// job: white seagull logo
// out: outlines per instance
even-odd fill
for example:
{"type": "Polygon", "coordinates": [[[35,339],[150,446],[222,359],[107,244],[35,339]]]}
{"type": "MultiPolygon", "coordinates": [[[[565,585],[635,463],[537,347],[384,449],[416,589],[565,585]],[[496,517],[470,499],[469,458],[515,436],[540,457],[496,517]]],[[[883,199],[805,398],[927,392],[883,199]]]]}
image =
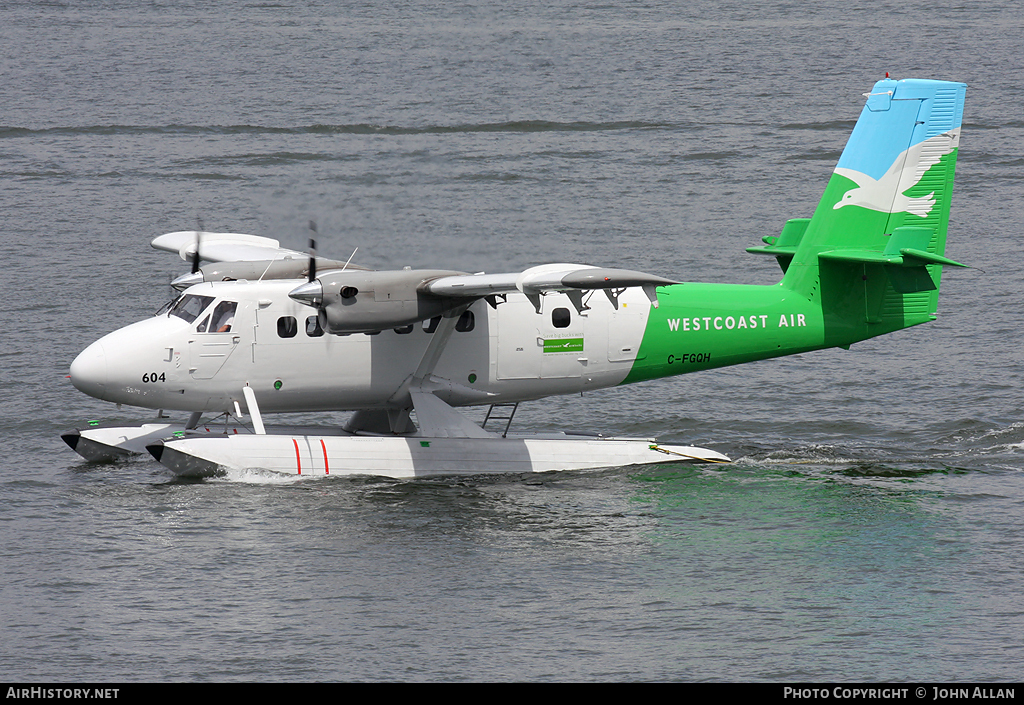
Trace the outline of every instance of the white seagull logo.
{"type": "Polygon", "coordinates": [[[859,171],[843,167],[837,167],[834,172],[855,182],[858,186],[846,192],[833,209],[854,205],[886,213],[908,212],[916,216],[927,217],[935,203],[934,192],[921,197],[909,197],[903,194],[918,183],[928,169],[939,162],[942,156],[950,153],[958,146],[960,127],[923,141],[901,152],[883,176],[877,180],[859,171]]]}

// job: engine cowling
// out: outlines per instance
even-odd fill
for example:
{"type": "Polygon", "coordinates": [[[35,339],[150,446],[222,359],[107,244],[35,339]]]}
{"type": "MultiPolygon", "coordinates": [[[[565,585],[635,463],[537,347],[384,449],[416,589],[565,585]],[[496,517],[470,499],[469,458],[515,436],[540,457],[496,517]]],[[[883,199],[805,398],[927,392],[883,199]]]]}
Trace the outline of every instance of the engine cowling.
{"type": "Polygon", "coordinates": [[[441,315],[466,303],[464,299],[438,296],[425,291],[426,284],[438,278],[466,273],[448,270],[409,270],[375,271],[342,270],[325,272],[314,280],[298,287],[288,294],[292,299],[318,309],[321,325],[328,333],[337,334],[371,332],[401,327],[441,315]]]}
{"type": "MultiPolygon", "coordinates": [[[[209,263],[201,267],[197,272],[183,275],[172,281],[171,286],[182,291],[190,286],[203,282],[231,280],[269,280],[305,278],[308,274],[310,262],[308,258],[296,258],[288,256],[275,260],[218,262],[209,263]]],[[[326,270],[347,268],[366,271],[364,267],[344,263],[336,260],[316,258],[316,270],[322,272],[326,270]]]]}

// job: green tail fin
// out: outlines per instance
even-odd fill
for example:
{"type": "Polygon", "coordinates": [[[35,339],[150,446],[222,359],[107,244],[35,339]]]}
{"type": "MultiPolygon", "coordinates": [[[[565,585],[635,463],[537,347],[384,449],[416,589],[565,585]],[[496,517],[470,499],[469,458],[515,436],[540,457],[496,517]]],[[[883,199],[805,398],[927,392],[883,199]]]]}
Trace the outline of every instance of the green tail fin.
{"type": "Polygon", "coordinates": [[[776,241],[766,237],[769,246],[749,250],[777,256],[785,274],[781,285],[809,299],[821,299],[827,335],[845,339],[869,337],[934,319],[942,266],[964,266],[944,257],[948,222],[966,86],[961,83],[913,79],[897,81],[888,79],[876,83],[812,218],[791,220],[776,241]]]}

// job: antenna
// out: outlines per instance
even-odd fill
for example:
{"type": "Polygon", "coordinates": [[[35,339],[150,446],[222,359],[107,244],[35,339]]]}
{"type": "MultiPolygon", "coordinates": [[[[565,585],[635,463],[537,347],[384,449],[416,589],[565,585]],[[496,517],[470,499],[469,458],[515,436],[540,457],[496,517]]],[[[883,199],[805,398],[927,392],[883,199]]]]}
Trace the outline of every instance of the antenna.
{"type": "Polygon", "coordinates": [[[358,250],[360,248],[356,247],[353,252],[345,263],[346,264],[342,267],[342,271],[344,271],[347,267],[358,250]]]}

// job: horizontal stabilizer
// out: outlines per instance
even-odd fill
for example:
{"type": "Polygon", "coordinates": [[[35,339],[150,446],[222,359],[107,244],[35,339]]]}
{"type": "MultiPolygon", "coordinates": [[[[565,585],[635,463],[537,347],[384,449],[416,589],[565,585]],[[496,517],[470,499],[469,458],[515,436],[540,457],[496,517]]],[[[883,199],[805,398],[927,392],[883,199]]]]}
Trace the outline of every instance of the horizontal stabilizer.
{"type": "Polygon", "coordinates": [[[895,229],[886,242],[881,252],[874,250],[846,249],[820,252],[819,257],[836,261],[850,261],[915,267],[930,264],[963,267],[967,266],[929,250],[929,245],[934,236],[934,228],[912,226],[904,226],[895,229]]]}
{"type": "Polygon", "coordinates": [[[940,265],[961,267],[965,268],[970,266],[936,254],[909,248],[900,249],[900,252],[903,256],[903,266],[916,266],[920,264],[936,264],[940,265]]]}
{"type": "Polygon", "coordinates": [[[969,266],[936,254],[908,248],[904,248],[895,254],[886,254],[875,251],[859,250],[847,250],[820,252],[819,258],[834,261],[857,262],[876,264],[895,265],[906,267],[914,267],[932,264],[937,265],[964,267],[969,266]]]}
{"type": "Polygon", "coordinates": [[[786,272],[795,254],[810,221],[810,218],[795,218],[787,221],[779,236],[765,236],[762,240],[766,243],[766,247],[754,247],[746,248],[747,253],[771,255],[775,256],[783,272],[786,272]]]}
{"type": "Polygon", "coordinates": [[[882,265],[888,279],[897,293],[904,294],[937,290],[937,283],[927,269],[928,265],[964,267],[968,266],[927,249],[934,238],[934,228],[914,226],[903,226],[896,229],[888,238],[882,250],[854,249],[843,249],[819,252],[819,259],[833,262],[866,265],[882,265]]]}

